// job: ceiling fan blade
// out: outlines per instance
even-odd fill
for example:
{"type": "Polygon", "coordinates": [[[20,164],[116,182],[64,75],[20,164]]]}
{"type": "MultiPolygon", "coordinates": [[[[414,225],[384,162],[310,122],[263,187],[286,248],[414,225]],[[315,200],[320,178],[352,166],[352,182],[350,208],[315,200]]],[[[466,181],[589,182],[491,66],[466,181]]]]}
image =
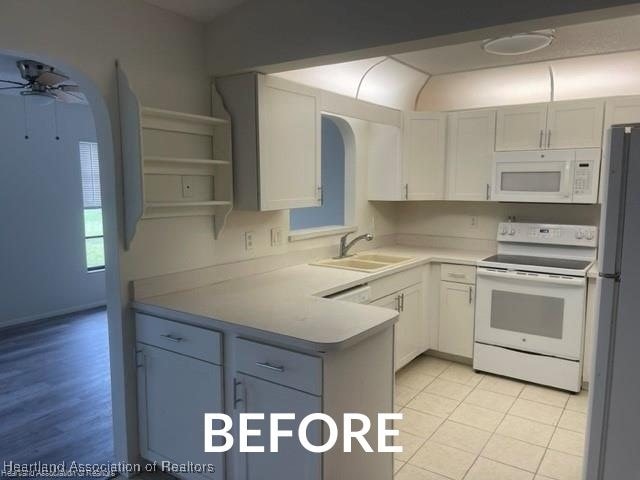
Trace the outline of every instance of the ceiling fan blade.
{"type": "Polygon", "coordinates": [[[36,80],[39,84],[44,85],[53,86],[61,83],[70,79],[67,76],[54,71],[43,71],[37,78],[36,80]]]}
{"type": "Polygon", "coordinates": [[[60,85],[59,85],[55,88],[68,93],[71,92],[80,92],[80,89],[78,85],[64,84],[60,85]]]}
{"type": "Polygon", "coordinates": [[[72,93],[68,93],[62,90],[55,90],[50,92],[57,98],[55,99],[65,103],[86,104],[85,100],[82,96],[76,95],[72,93]]]}
{"type": "Polygon", "coordinates": [[[24,87],[28,85],[27,83],[15,82],[17,81],[4,80],[0,79],[0,82],[5,83],[16,85],[19,85],[20,87],[24,87]]]}

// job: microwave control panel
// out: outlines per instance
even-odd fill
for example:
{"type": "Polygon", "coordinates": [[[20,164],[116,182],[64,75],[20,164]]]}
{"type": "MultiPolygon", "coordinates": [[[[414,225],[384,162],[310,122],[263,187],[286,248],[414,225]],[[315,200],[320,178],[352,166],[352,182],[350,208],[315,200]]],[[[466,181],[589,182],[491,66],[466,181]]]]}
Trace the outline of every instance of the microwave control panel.
{"type": "Polygon", "coordinates": [[[600,157],[601,153],[599,149],[584,149],[582,150],[576,150],[576,157],[574,161],[573,176],[573,186],[572,199],[573,203],[596,203],[598,196],[600,157]]]}

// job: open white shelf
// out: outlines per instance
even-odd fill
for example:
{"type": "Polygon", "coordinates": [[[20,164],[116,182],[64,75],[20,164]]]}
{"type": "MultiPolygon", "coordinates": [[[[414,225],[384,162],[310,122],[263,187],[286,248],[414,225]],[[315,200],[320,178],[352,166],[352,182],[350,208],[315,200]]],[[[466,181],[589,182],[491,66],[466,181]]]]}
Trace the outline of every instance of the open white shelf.
{"type": "Polygon", "coordinates": [[[231,165],[231,162],[227,160],[205,159],[195,158],[181,158],[161,156],[146,156],[144,158],[145,162],[171,163],[184,164],[190,164],[213,165],[231,165]]]}
{"type": "Polygon", "coordinates": [[[141,106],[122,69],[118,66],[118,84],[124,172],[126,248],[132,243],[138,223],[143,219],[194,216],[211,216],[213,220],[213,234],[216,239],[223,228],[233,204],[232,192],[231,135],[230,118],[215,90],[212,90],[212,103],[216,118],[141,106]]]}
{"type": "Polygon", "coordinates": [[[169,208],[182,207],[186,208],[190,207],[213,206],[220,206],[231,205],[231,201],[196,201],[192,202],[147,202],[146,206],[150,208],[169,208]]]}
{"type": "Polygon", "coordinates": [[[148,107],[141,107],[141,113],[143,116],[160,118],[185,122],[205,124],[216,125],[226,125],[230,124],[230,120],[226,118],[217,118],[166,110],[148,107]]]}

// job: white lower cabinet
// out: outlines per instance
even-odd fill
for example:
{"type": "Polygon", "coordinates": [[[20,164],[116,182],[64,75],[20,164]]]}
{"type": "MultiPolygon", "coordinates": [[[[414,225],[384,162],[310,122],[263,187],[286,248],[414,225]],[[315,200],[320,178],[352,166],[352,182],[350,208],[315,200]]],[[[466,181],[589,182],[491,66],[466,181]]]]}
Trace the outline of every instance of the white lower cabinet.
{"type": "Polygon", "coordinates": [[[440,278],[440,305],[438,335],[438,350],[443,353],[469,358],[473,357],[475,309],[475,267],[471,266],[448,264],[442,264],[440,278]]]}
{"type": "Polygon", "coordinates": [[[371,303],[374,305],[399,311],[399,319],[395,327],[395,370],[400,369],[427,349],[428,326],[426,322],[424,285],[421,281],[378,299],[371,303]]]}
{"type": "Polygon", "coordinates": [[[160,462],[167,461],[177,465],[189,463],[213,465],[216,471],[201,475],[197,474],[181,474],[185,478],[198,478],[225,479],[223,453],[203,453],[204,426],[203,417],[204,413],[224,411],[223,406],[222,367],[214,364],[150,345],[137,343],[138,378],[138,412],[141,455],[147,460],[160,462]]]}
{"type": "MultiPolygon", "coordinates": [[[[261,429],[261,435],[251,438],[249,444],[266,446],[266,453],[244,453],[239,456],[239,475],[236,480],[257,480],[287,478],[299,480],[322,480],[322,455],[310,452],[303,448],[297,438],[279,438],[278,453],[271,453],[267,450],[270,443],[269,413],[295,413],[296,421],[281,421],[281,429],[289,429],[296,433],[301,419],[310,414],[322,411],[321,397],[270,382],[260,378],[238,373],[236,377],[238,391],[236,401],[239,402],[239,409],[246,413],[258,413],[266,415],[264,421],[256,420],[250,422],[250,428],[261,429]]],[[[322,433],[319,422],[312,422],[307,430],[309,442],[315,445],[322,445],[322,433]]]]}

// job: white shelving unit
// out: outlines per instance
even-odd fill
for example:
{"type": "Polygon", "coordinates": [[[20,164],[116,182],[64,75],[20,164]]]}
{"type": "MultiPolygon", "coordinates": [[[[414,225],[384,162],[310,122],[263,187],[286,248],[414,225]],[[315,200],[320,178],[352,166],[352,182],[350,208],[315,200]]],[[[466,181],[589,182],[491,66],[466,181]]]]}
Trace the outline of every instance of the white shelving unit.
{"type": "Polygon", "coordinates": [[[213,237],[218,237],[232,208],[233,202],[232,192],[233,176],[231,158],[231,126],[230,119],[214,87],[212,91],[214,117],[209,117],[141,106],[122,69],[118,66],[118,83],[124,176],[126,247],[133,241],[138,222],[147,219],[193,216],[213,216],[213,237]]]}

